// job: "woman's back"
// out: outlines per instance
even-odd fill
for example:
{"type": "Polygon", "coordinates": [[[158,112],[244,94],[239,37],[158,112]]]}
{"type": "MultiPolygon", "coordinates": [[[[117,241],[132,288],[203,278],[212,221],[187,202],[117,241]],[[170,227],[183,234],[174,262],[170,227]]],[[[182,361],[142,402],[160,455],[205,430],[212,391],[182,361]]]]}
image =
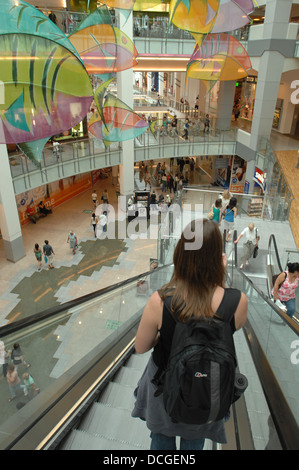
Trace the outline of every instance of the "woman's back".
{"type": "MultiPolygon", "coordinates": [[[[171,311],[171,296],[163,304],[163,308],[162,317],[159,340],[154,349],[153,356],[155,364],[159,367],[165,366],[166,364],[171,350],[172,340],[177,320],[171,311]]],[[[213,294],[211,307],[214,313],[213,317],[222,317],[226,322],[229,318],[232,334],[236,331],[234,314],[231,320],[231,316],[235,311],[239,303],[241,295],[240,291],[233,289],[224,289],[218,286],[213,294]]],[[[206,321],[202,318],[196,321],[206,321]]]]}
{"type": "Polygon", "coordinates": [[[212,205],[214,215],[212,220],[214,220],[218,222],[219,222],[220,212],[220,208],[217,208],[213,203],[213,207],[212,205]]]}

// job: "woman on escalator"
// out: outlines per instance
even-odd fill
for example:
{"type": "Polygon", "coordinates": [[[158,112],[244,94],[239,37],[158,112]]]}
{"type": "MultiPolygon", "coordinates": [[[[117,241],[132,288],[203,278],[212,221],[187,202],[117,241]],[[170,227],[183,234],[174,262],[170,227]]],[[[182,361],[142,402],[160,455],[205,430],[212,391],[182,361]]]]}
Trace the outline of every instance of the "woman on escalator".
{"type": "MultiPolygon", "coordinates": [[[[226,258],[222,251],[222,237],[217,224],[210,220],[205,219],[193,221],[184,230],[174,252],[173,260],[174,264],[174,270],[171,281],[152,294],[144,310],[139,326],[135,342],[135,349],[138,354],[143,354],[153,348],[153,352],[135,391],[136,401],[132,415],[146,421],[147,426],[151,432],[151,450],[176,450],[176,435],[181,437],[180,450],[201,450],[204,445],[205,438],[218,442],[226,442],[224,423],[224,419],[210,421],[204,424],[190,424],[173,421],[167,413],[163,403],[163,397],[158,391],[153,379],[168,361],[175,332],[176,322],[188,323],[192,321],[196,324],[200,322],[205,325],[215,317],[227,322],[232,333],[244,325],[247,315],[247,297],[237,289],[225,289],[226,258]],[[196,238],[194,234],[202,233],[201,243],[196,244],[196,238]]],[[[196,377],[202,377],[198,371],[196,377]]],[[[194,380],[205,380],[203,377],[194,380]]]]}
{"type": "Polygon", "coordinates": [[[276,280],[272,291],[271,291],[274,301],[278,300],[287,307],[286,313],[291,319],[295,313],[296,309],[296,290],[299,284],[299,263],[295,262],[296,263],[288,263],[287,266],[288,269],[280,274],[279,275],[276,280]]]}

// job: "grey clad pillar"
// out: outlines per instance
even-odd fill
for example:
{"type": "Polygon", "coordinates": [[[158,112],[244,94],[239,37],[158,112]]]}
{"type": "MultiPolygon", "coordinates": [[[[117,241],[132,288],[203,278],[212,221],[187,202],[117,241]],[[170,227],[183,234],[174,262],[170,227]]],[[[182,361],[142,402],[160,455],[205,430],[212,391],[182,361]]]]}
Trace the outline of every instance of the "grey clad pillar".
{"type": "MultiPolygon", "coordinates": [[[[122,163],[119,167],[120,185],[120,191],[121,195],[129,195],[133,193],[134,189],[134,139],[121,142],[122,150],[122,163]]],[[[133,108],[133,68],[117,73],[117,95],[119,99],[126,103],[129,107],[133,108]]],[[[132,12],[127,20],[121,11],[119,13],[120,29],[132,39],[133,33],[133,14],[132,12]]]]}
{"type": "Polygon", "coordinates": [[[25,256],[25,252],[19,217],[11,175],[9,161],[7,152],[7,148],[5,144],[0,144],[0,159],[1,163],[0,180],[0,227],[6,256],[9,261],[15,262],[24,257],[25,256]]]}
{"type": "Polygon", "coordinates": [[[266,5],[265,16],[262,39],[253,40],[248,42],[248,52],[250,56],[260,56],[260,60],[253,118],[251,131],[250,148],[257,151],[260,135],[269,139],[271,132],[273,119],[284,63],[286,50],[293,44],[288,38],[289,21],[292,3],[292,0],[268,0],[266,5]]]}
{"type": "Polygon", "coordinates": [[[217,106],[216,129],[221,130],[229,130],[231,127],[231,119],[235,93],[235,89],[236,81],[225,81],[220,82],[217,106]]]}

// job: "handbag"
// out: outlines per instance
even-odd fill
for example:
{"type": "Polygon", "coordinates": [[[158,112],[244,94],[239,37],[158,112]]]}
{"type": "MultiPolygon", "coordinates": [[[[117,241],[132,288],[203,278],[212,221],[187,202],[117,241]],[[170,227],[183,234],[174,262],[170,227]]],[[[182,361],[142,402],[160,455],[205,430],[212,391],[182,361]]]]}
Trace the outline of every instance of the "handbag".
{"type": "Polygon", "coordinates": [[[207,213],[207,218],[210,220],[212,220],[214,217],[213,205],[212,207],[208,214],[207,213]]]}
{"type": "MultiPolygon", "coordinates": [[[[253,258],[257,258],[258,254],[258,247],[257,244],[254,248],[253,254],[253,258]]],[[[255,230],[256,232],[256,241],[257,239],[257,230],[255,230]]]]}

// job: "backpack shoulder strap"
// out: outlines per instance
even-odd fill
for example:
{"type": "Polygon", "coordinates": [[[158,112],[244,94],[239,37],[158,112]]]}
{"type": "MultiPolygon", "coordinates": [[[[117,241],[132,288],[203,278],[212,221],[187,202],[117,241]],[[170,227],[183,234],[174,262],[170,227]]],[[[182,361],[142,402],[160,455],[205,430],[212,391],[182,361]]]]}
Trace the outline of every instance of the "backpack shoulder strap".
{"type": "Polygon", "coordinates": [[[238,290],[233,288],[225,288],[225,290],[223,298],[217,310],[216,315],[222,319],[223,320],[229,323],[232,319],[239,304],[241,297],[241,291],[238,290]]]}

